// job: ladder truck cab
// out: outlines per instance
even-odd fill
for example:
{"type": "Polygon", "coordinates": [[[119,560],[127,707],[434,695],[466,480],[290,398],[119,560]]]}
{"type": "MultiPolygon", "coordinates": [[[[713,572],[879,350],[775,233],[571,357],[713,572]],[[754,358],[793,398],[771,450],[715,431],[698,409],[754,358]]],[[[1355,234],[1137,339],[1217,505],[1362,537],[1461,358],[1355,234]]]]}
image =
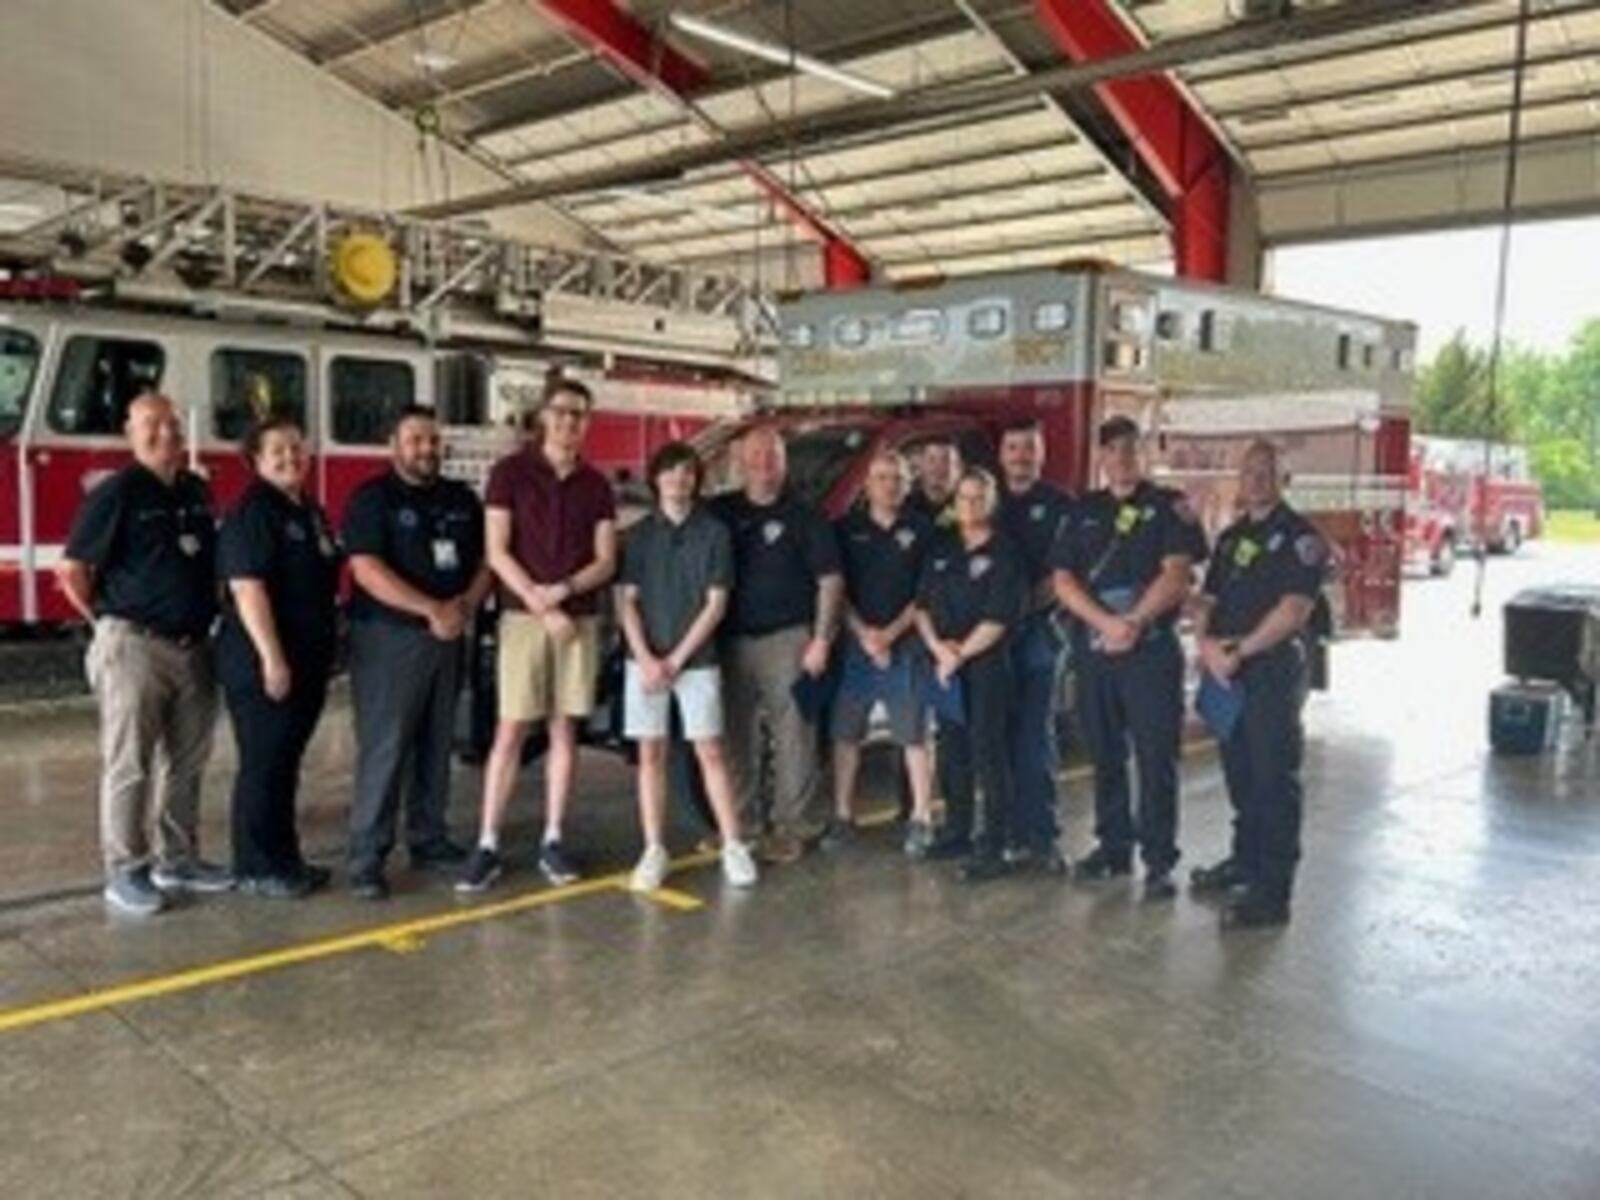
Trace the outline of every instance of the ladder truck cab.
{"type": "Polygon", "coordinates": [[[315,492],[336,525],[355,486],[388,463],[387,435],[394,414],[412,402],[436,408],[444,428],[446,473],[481,485],[493,460],[516,447],[552,371],[585,383],[596,397],[588,451],[596,465],[623,484],[637,477],[655,447],[745,411],[764,381],[761,348],[772,344],[770,306],[738,280],[500,238],[486,231],[231,192],[136,182],[93,189],[79,204],[24,230],[0,236],[0,629],[53,625],[72,619],[52,576],[84,492],[129,460],[122,433],[128,403],[147,388],[170,394],[184,418],[192,467],[208,476],[218,503],[227,506],[247,482],[238,442],[254,419],[291,415],[306,429],[315,492]]]}
{"type": "MultiPolygon", "coordinates": [[[[1046,477],[1076,493],[1099,485],[1093,431],[1108,416],[1126,413],[1145,431],[1151,477],[1185,491],[1213,537],[1234,516],[1236,471],[1242,451],[1256,437],[1275,442],[1289,476],[1286,497],[1319,526],[1334,548],[1336,567],[1326,595],[1339,634],[1392,636],[1398,631],[1414,331],[1413,325],[1089,263],[918,284],[805,295],[780,303],[780,383],[760,419],[778,423],[788,438],[792,485],[836,516],[856,501],[871,454],[882,445],[913,452],[930,439],[954,439],[967,460],[993,466],[1000,429],[1021,416],[1039,421],[1047,444],[1046,477]]],[[[708,438],[714,480],[733,485],[727,449],[741,425],[708,438]]]]}

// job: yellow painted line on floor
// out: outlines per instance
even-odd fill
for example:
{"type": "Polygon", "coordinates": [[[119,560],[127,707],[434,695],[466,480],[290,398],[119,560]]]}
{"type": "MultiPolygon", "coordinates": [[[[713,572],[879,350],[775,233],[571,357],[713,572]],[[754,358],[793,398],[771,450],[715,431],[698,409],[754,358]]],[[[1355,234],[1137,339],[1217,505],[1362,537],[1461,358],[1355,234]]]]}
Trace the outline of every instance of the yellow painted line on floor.
{"type": "Polygon", "coordinates": [[[647,893],[630,893],[640,895],[644,898],[668,908],[680,911],[696,911],[704,907],[704,902],[697,897],[682,891],[663,887],[647,893]]]}
{"type": "MultiPolygon", "coordinates": [[[[156,998],[172,995],[371,948],[398,953],[413,953],[421,949],[429,935],[595,895],[612,894],[625,889],[628,875],[617,873],[556,888],[527,893],[504,900],[372,928],[88,992],[76,996],[0,1011],[0,1034],[156,998]]],[[[674,860],[673,870],[686,870],[717,861],[716,855],[701,853],[674,860]]],[[[693,911],[701,902],[683,892],[672,893],[689,904],[662,901],[681,911],[693,911]]]]}

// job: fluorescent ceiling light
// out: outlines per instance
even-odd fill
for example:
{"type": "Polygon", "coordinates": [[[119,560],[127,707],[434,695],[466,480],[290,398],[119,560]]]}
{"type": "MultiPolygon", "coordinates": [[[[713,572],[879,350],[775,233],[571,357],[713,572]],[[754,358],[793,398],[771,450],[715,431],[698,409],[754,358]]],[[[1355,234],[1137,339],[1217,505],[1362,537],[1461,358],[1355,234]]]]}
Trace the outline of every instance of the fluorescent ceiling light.
{"type": "Polygon", "coordinates": [[[687,14],[673,12],[669,19],[672,26],[682,32],[747,54],[779,66],[792,67],[801,72],[830,81],[880,99],[892,98],[896,91],[886,85],[778,44],[757,39],[687,14]]]}
{"type": "Polygon", "coordinates": [[[425,49],[416,52],[412,55],[413,63],[428,72],[440,72],[448,70],[456,66],[459,61],[455,56],[443,51],[425,49]]]}

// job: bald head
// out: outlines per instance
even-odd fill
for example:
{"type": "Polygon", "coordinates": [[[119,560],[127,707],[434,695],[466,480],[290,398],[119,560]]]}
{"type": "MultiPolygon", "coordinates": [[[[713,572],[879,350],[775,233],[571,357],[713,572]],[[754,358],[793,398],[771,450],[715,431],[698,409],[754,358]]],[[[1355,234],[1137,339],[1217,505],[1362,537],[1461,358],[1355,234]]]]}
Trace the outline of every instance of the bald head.
{"type": "Polygon", "coordinates": [[[184,450],[183,428],[176,407],[168,397],[151,391],[138,396],[129,406],[125,426],[125,434],[135,460],[154,473],[170,481],[182,465],[184,450]]]}
{"type": "Polygon", "coordinates": [[[757,425],[743,434],[738,443],[738,462],[746,496],[759,503],[768,503],[781,492],[786,478],[787,462],[783,438],[775,427],[768,425],[757,425]]]}

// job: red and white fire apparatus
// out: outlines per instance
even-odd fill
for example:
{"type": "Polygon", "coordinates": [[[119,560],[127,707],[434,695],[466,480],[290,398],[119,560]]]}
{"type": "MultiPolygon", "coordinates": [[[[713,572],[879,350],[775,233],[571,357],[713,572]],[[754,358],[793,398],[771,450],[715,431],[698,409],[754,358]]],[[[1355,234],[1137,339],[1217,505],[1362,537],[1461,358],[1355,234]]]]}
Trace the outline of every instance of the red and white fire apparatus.
{"type": "Polygon", "coordinates": [[[652,449],[744,411],[760,379],[758,322],[772,317],[741,282],[604,256],[552,250],[461,228],[200,189],[134,182],[119,190],[100,189],[74,209],[0,240],[0,628],[68,619],[51,572],[84,491],[127,460],[120,432],[129,400],[148,387],[171,394],[185,416],[192,463],[210,477],[219,502],[227,504],[246,481],[238,441],[253,418],[290,412],[307,428],[317,494],[336,521],[351,490],[383,465],[389,415],[408,402],[435,405],[445,424],[446,470],[478,480],[494,458],[513,447],[551,369],[590,384],[597,398],[588,455],[618,480],[637,475],[652,449]]]}
{"type": "Polygon", "coordinates": [[[1543,536],[1544,510],[1541,488],[1531,475],[1525,448],[1474,440],[1419,436],[1412,439],[1409,463],[1406,536],[1407,565],[1439,576],[1449,575],[1460,552],[1515,553],[1525,541],[1543,536]]]}
{"type": "MultiPolygon", "coordinates": [[[[837,514],[857,497],[871,453],[882,444],[910,451],[936,435],[957,439],[969,460],[992,463],[1000,428],[1018,417],[1036,418],[1045,429],[1048,477],[1077,492],[1096,485],[1092,431],[1109,414],[1127,413],[1148,432],[1153,476],[1186,491],[1212,534],[1232,517],[1239,455],[1252,438],[1268,437],[1281,448],[1290,500],[1319,525],[1336,549],[1337,572],[1327,594],[1339,633],[1391,636],[1398,631],[1414,329],[1413,325],[1089,263],[938,282],[803,296],[781,305],[780,387],[770,415],[787,429],[793,485],[837,514]]],[[[713,450],[732,439],[737,427],[710,431],[707,443],[713,450]]]]}

